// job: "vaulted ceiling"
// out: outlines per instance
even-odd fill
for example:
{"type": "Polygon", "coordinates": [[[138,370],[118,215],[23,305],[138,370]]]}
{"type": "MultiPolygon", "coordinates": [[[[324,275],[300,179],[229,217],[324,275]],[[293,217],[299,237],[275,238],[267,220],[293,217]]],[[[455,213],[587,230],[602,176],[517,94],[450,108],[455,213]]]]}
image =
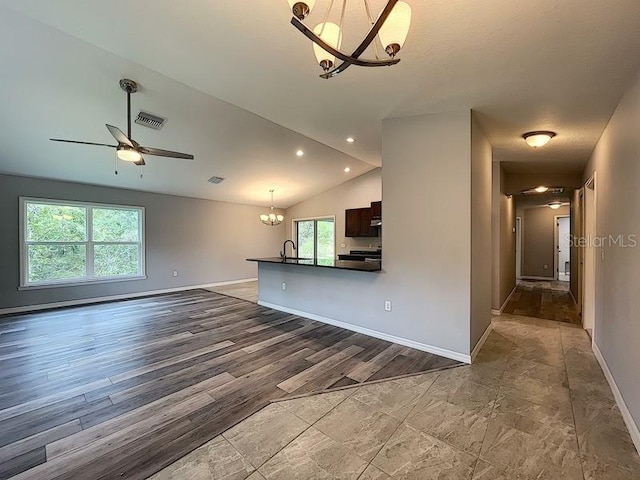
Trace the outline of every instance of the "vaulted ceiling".
{"type": "MultiPolygon", "coordinates": [[[[0,171],[59,178],[255,204],[268,202],[268,188],[275,188],[284,207],[381,165],[381,120],[385,118],[474,108],[493,146],[495,160],[523,164],[525,170],[557,168],[574,171],[582,169],[626,86],[640,66],[640,4],[635,0],[492,1],[456,0],[410,1],[415,18],[398,66],[378,69],[352,68],[333,80],[320,80],[309,42],[289,24],[290,15],[285,0],[191,0],[185,3],[168,0],[55,0],[0,0],[0,59],[5,67],[0,78],[2,91],[0,171]],[[133,169],[115,179],[112,173],[113,152],[48,143],[47,137],[54,136],[101,142],[110,140],[103,124],[124,125],[124,95],[116,86],[120,77],[132,77],[142,84],[141,92],[133,97],[135,106],[170,118],[161,133],[134,126],[134,134],[142,144],[195,153],[195,162],[152,158],[141,181],[133,169]],[[559,133],[545,149],[532,150],[519,138],[524,131],[550,129],[559,133]],[[206,179],[215,174],[228,178],[218,187],[207,184],[206,179]],[[300,147],[307,153],[300,159],[293,154],[300,147]],[[344,141],[347,135],[357,138],[353,145],[344,141]]],[[[345,49],[358,43],[366,30],[362,1],[348,1],[345,49]]],[[[328,0],[318,0],[309,24],[319,23],[328,0]]],[[[379,10],[383,0],[370,0],[379,10]]]]}

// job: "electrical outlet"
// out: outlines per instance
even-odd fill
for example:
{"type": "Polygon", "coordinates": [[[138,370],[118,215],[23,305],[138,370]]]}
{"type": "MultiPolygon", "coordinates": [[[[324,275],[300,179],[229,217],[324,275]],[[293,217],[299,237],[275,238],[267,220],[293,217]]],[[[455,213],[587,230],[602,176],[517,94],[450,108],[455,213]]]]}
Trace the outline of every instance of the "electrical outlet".
{"type": "Polygon", "coordinates": [[[282,282],[281,287],[283,291],[285,291],[287,286],[286,283],[287,282],[282,282]]]}
{"type": "Polygon", "coordinates": [[[390,300],[386,300],[384,303],[384,307],[385,311],[389,312],[392,311],[392,303],[390,300]]]}
{"type": "Polygon", "coordinates": [[[547,270],[549,269],[549,265],[548,264],[544,264],[543,267],[543,269],[547,270]]]}
{"type": "Polygon", "coordinates": [[[173,273],[173,277],[178,277],[178,270],[174,270],[173,273]]]}

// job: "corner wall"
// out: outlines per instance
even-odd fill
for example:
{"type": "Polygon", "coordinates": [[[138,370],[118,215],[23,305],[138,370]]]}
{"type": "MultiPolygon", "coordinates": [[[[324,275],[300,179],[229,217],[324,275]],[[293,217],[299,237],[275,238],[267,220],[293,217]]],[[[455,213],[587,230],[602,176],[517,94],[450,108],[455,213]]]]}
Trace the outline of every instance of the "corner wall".
{"type": "Polygon", "coordinates": [[[516,269],[515,214],[514,198],[505,194],[506,174],[500,163],[494,162],[492,168],[492,285],[491,308],[496,311],[500,310],[515,287],[516,283],[516,269]]]}
{"type": "Polygon", "coordinates": [[[2,228],[0,239],[0,309],[64,302],[169,289],[257,277],[256,263],[244,261],[247,257],[276,256],[284,239],[284,226],[269,227],[262,224],[258,217],[265,208],[205,200],[26,177],[0,175],[0,224],[2,228]],[[146,279],[118,282],[38,289],[18,291],[20,274],[19,196],[140,206],[145,207],[146,279]],[[180,276],[172,277],[173,270],[178,270],[180,276]]]}
{"type": "Polygon", "coordinates": [[[491,256],[492,246],[492,147],[474,115],[472,113],[471,132],[471,263],[470,267],[471,277],[471,327],[470,348],[471,352],[491,323],[491,292],[492,260],[491,256]]]}
{"type": "MultiPolygon", "coordinates": [[[[471,111],[463,111],[385,120],[383,124],[383,252],[382,273],[366,273],[314,268],[271,266],[266,264],[260,267],[260,301],[277,308],[286,308],[339,322],[344,326],[407,340],[415,347],[450,357],[470,361],[471,347],[472,255],[471,218],[472,198],[471,111]],[[384,300],[391,300],[392,312],[384,312],[384,300]],[[285,292],[281,287],[282,281],[287,284],[285,292]]],[[[485,242],[477,244],[474,256],[490,258],[491,252],[485,242]]],[[[488,283],[490,277],[488,273],[481,281],[488,283]]],[[[490,192],[489,187],[482,186],[482,191],[490,192]]],[[[478,305],[485,300],[477,298],[478,305]]]]}
{"type": "Polygon", "coordinates": [[[611,244],[596,248],[596,304],[594,338],[596,353],[600,353],[607,371],[619,394],[619,405],[636,445],[640,450],[640,383],[637,372],[640,361],[640,297],[637,290],[640,283],[640,197],[638,186],[640,182],[640,136],[637,129],[640,124],[640,75],[638,75],[621,100],[596,147],[583,175],[584,182],[597,172],[596,187],[596,236],[603,237],[623,235],[627,246],[611,244]],[[638,244],[633,247],[632,239],[638,244]]]}

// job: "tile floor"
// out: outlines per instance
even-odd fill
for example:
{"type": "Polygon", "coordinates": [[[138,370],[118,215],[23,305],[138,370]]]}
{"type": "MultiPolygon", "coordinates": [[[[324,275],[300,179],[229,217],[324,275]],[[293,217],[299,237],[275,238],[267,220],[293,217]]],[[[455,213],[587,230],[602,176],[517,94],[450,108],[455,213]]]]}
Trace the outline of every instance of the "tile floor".
{"type": "Polygon", "coordinates": [[[388,479],[443,480],[623,480],[640,479],[640,461],[605,378],[591,350],[589,339],[583,329],[567,324],[527,317],[503,315],[494,319],[494,328],[475,364],[316,395],[273,403],[157,474],[152,479],[283,480],[313,479],[378,480],[388,479]]]}
{"type": "Polygon", "coordinates": [[[504,309],[503,313],[527,316],[581,325],[581,322],[576,305],[569,291],[569,283],[564,281],[535,281],[519,280],[516,288],[504,309]]]}

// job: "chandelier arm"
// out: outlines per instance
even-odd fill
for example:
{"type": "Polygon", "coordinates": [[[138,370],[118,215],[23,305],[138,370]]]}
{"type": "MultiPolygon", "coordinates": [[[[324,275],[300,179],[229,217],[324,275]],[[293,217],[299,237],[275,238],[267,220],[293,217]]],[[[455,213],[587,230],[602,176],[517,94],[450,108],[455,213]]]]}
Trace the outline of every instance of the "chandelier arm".
{"type": "MultiPolygon", "coordinates": [[[[354,51],[351,56],[352,59],[357,59],[368,47],[375,39],[376,36],[398,1],[399,0],[389,0],[387,4],[380,14],[377,20],[361,43],[354,51]]],[[[358,65],[358,63],[346,61],[336,55],[336,57],[342,59],[343,63],[337,66],[332,70],[320,75],[321,78],[328,79],[334,77],[348,68],[351,64],[358,65]]],[[[392,65],[395,63],[389,63],[386,65],[392,65]]]]}
{"type": "Polygon", "coordinates": [[[344,54],[344,53],[334,48],[323,40],[296,18],[292,16],[291,23],[295,27],[308,38],[326,51],[344,62],[342,65],[348,65],[353,64],[353,65],[370,67],[387,66],[393,65],[398,63],[401,60],[397,58],[393,58],[386,60],[370,60],[362,59],[344,54]]]}

